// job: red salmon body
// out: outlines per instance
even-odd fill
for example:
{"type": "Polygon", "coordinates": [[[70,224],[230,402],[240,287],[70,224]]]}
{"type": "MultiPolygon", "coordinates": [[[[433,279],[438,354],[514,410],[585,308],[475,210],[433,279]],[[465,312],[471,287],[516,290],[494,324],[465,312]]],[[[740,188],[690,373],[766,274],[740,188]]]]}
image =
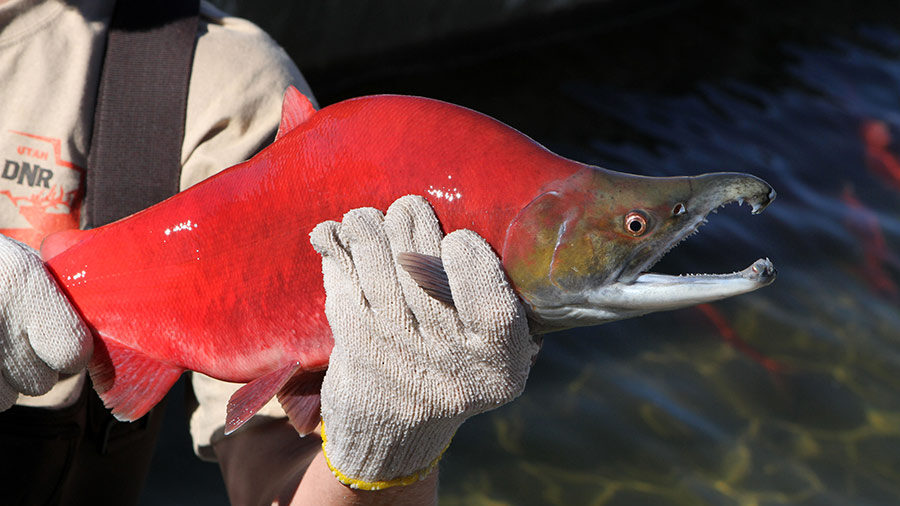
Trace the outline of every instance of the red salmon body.
{"type": "Polygon", "coordinates": [[[401,195],[416,194],[427,197],[446,231],[465,228],[478,232],[500,253],[509,222],[550,182],[566,178],[585,166],[556,156],[514,129],[473,111],[435,100],[401,96],[374,96],[345,101],[316,111],[294,90],[289,90],[278,139],[249,161],[239,164],[147,210],[98,229],[53,236],[42,250],[49,267],[96,336],[97,351],[89,369],[98,392],[121,419],[135,419],[154,406],[184,370],[195,370],[226,381],[247,382],[295,364],[290,373],[297,376],[325,370],[333,341],[325,316],[320,258],[309,244],[308,234],[321,220],[338,220],[350,209],[369,206],[384,210],[401,195]]]}

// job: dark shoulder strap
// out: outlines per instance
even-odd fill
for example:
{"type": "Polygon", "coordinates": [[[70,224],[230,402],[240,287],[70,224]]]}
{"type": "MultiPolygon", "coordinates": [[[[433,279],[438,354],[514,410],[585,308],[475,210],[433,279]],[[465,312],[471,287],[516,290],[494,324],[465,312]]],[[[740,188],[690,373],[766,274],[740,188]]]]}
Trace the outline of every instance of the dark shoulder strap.
{"type": "Polygon", "coordinates": [[[114,9],[108,37],[94,117],[86,180],[85,208],[88,228],[100,226],[143,209],[178,192],[179,186],[187,95],[198,24],[199,0],[119,0],[114,9]]]}

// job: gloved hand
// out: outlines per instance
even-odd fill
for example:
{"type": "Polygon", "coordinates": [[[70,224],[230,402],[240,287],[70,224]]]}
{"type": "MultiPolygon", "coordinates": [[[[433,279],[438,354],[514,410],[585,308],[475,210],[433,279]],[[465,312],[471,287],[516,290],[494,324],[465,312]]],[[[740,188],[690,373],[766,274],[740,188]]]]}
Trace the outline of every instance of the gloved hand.
{"type": "Polygon", "coordinates": [[[353,210],[344,216],[342,223],[323,222],[311,232],[311,243],[322,256],[327,316],[336,341],[321,391],[324,451],[333,473],[344,484],[367,490],[410,484],[429,475],[461,423],[471,416],[503,405],[521,394],[538,346],[529,333],[524,311],[507,281],[499,260],[482,238],[468,230],[455,231],[442,239],[439,225],[428,203],[420,197],[408,196],[395,201],[383,218],[379,211],[369,208],[353,210]],[[428,296],[397,263],[396,256],[404,251],[441,257],[456,308],[428,296]]]}
{"type": "Polygon", "coordinates": [[[59,289],[35,250],[0,234],[0,373],[0,412],[15,404],[18,394],[37,395],[45,393],[57,382],[58,372],[73,373],[84,368],[93,350],[92,337],[79,316],[59,289]]]}

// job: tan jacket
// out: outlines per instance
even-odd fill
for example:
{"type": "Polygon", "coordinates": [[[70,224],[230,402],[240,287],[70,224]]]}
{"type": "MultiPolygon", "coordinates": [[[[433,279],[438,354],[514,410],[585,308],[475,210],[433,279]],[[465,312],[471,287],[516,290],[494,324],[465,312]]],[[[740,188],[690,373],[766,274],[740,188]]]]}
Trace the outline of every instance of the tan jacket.
{"type": "MultiPolygon", "coordinates": [[[[0,6],[0,75],[7,76],[0,81],[0,232],[36,247],[46,234],[83,225],[83,184],[101,62],[112,5],[111,0],[12,0],[0,6]]],[[[272,137],[279,123],[283,90],[291,83],[311,98],[309,87],[286,53],[260,29],[248,21],[228,16],[203,1],[187,104],[186,129],[182,152],[181,190],[223,169],[249,158],[272,137]]],[[[201,407],[192,415],[191,426],[198,454],[213,458],[208,448],[212,437],[224,422],[225,401],[236,386],[197,376],[193,380],[201,407]]],[[[20,396],[19,404],[60,408],[75,401],[84,375],[79,375],[60,383],[45,396],[33,398],[20,396]]],[[[281,416],[278,405],[270,405],[268,413],[281,416]]]]}

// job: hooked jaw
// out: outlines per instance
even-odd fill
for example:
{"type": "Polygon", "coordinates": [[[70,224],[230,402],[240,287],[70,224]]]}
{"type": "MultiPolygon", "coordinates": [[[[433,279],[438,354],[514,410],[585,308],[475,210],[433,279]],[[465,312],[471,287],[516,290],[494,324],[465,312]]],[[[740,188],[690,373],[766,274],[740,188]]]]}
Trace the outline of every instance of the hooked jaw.
{"type": "MultiPolygon", "coordinates": [[[[776,271],[770,259],[759,259],[745,269],[729,274],[666,275],[646,272],[671,249],[697,231],[709,213],[731,202],[748,203],[757,215],[775,198],[775,191],[761,179],[744,174],[725,173],[673,178],[651,178],[628,175],[594,167],[579,173],[537,198],[522,211],[509,227],[503,253],[504,267],[526,306],[532,332],[542,333],[615,321],[658,311],[677,309],[750,292],[774,282],[776,271]],[[624,211],[637,202],[644,206],[624,211]]],[[[397,261],[428,294],[452,306],[454,302],[440,257],[401,252],[397,261]]]]}
{"type": "MultiPolygon", "coordinates": [[[[776,277],[775,265],[768,259],[759,259],[745,269],[729,274],[666,275],[648,272],[668,251],[693,234],[706,222],[708,214],[729,203],[749,204],[753,214],[759,214],[775,197],[775,191],[761,179],[744,174],[720,173],[683,178],[647,178],[634,185],[642,185],[637,192],[651,194],[650,201],[663,202],[659,207],[673,210],[665,216],[647,214],[647,234],[638,241],[622,241],[604,253],[600,263],[606,262],[611,269],[610,274],[600,281],[588,282],[533,292],[526,297],[533,329],[538,333],[599,324],[659,311],[676,309],[726,298],[750,292],[770,284],[776,277]]],[[[629,180],[623,179],[616,184],[627,185],[629,180]]]]}
{"type": "Polygon", "coordinates": [[[585,293],[582,301],[554,306],[531,306],[531,317],[537,324],[538,330],[544,332],[569,328],[593,325],[634,317],[653,312],[677,309],[722,299],[750,292],[765,286],[774,281],[776,273],[773,263],[768,258],[758,260],[743,270],[729,274],[710,274],[668,275],[652,273],[641,274],[631,283],[616,282],[585,293]]]}

